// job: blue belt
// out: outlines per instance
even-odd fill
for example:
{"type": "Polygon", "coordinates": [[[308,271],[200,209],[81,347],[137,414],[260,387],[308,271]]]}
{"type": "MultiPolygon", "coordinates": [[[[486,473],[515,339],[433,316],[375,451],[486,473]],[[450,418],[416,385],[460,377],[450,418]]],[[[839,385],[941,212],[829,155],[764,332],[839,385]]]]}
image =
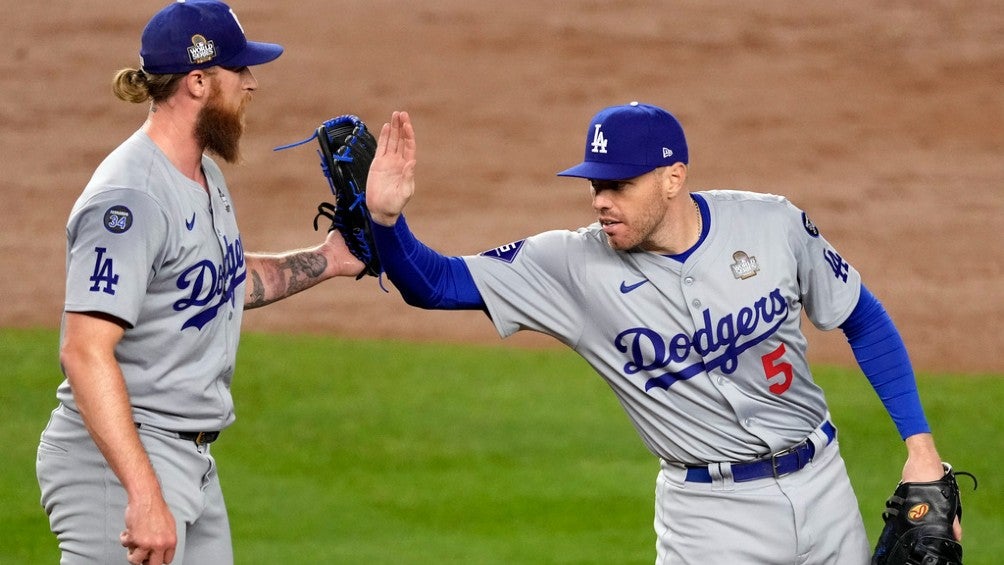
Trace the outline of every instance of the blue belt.
{"type": "MultiPolygon", "coordinates": [[[[735,482],[743,482],[772,477],[777,478],[798,471],[811,461],[815,453],[815,445],[807,439],[799,444],[761,459],[748,462],[730,464],[732,476],[735,482]]],[[[713,479],[707,466],[687,466],[686,482],[712,483],[713,479]]],[[[821,429],[827,438],[827,446],[836,436],[836,428],[827,420],[822,424],[821,429]]]]}

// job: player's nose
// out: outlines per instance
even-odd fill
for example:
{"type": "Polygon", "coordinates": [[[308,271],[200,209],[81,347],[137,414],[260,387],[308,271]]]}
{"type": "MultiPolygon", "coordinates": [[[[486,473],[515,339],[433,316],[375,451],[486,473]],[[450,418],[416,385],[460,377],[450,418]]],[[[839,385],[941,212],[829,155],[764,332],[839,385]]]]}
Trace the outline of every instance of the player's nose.
{"type": "Polygon", "coordinates": [[[606,195],[605,191],[594,191],[592,197],[592,205],[595,211],[600,212],[607,210],[612,206],[610,200],[606,195]]]}
{"type": "Polygon", "coordinates": [[[258,82],[256,78],[253,74],[249,67],[245,68],[241,75],[242,85],[242,89],[254,91],[258,88],[258,82]]]}

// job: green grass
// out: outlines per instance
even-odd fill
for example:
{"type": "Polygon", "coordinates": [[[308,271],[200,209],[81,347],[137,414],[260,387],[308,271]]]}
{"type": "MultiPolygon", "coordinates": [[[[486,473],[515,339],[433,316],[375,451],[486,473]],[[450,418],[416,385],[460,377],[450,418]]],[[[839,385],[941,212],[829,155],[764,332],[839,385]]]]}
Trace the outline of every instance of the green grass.
{"type": "MultiPolygon", "coordinates": [[[[654,562],[654,536],[651,525],[656,460],[646,452],[609,389],[577,356],[566,350],[528,351],[507,347],[471,347],[342,340],[333,338],[245,335],[234,387],[239,420],[214,445],[231,516],[238,564],[326,563],[647,564],[654,562]]],[[[52,331],[0,330],[0,359],[7,370],[0,393],[0,441],[9,463],[0,468],[0,563],[56,563],[58,554],[39,503],[33,463],[37,438],[54,404],[54,390],[60,379],[56,354],[57,335],[52,331]]],[[[981,479],[974,493],[963,478],[967,565],[993,564],[1004,551],[1004,497],[1001,486],[1004,379],[999,375],[967,376],[921,375],[918,382],[943,457],[981,479]]],[[[881,529],[880,509],[899,476],[906,453],[888,418],[866,381],[855,371],[819,367],[816,378],[826,390],[872,541],[881,529]]]]}

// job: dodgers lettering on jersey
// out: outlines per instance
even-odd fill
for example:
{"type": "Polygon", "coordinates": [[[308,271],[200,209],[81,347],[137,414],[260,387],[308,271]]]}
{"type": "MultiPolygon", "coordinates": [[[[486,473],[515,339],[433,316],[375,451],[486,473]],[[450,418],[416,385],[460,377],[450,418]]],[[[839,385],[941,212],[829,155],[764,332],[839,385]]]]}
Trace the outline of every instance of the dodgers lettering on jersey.
{"type": "Polygon", "coordinates": [[[741,308],[736,314],[730,313],[712,322],[710,309],[703,310],[703,325],[692,334],[682,332],[667,338],[652,329],[643,327],[628,328],[617,335],[614,341],[617,350],[628,353],[630,359],[624,366],[623,371],[625,375],[661,370],[671,365],[687,362],[693,352],[701,356],[701,361],[647,380],[645,384],[646,391],[652,388],[667,389],[676,382],[719,368],[725,374],[732,374],[738,367],[739,355],[773,335],[788,318],[789,308],[779,289],[775,289],[770,295],[760,298],[752,306],[741,308]]]}
{"type": "Polygon", "coordinates": [[[246,275],[243,248],[239,237],[235,242],[231,243],[224,238],[226,252],[223,263],[218,265],[207,259],[199,262],[181,273],[177,280],[177,287],[182,290],[190,290],[190,295],[175,302],[173,308],[180,313],[194,307],[210,306],[201,310],[182,324],[182,329],[193,327],[201,329],[218,315],[219,309],[229,302],[231,307],[235,307],[235,290],[245,281],[246,275]],[[215,300],[216,304],[210,304],[215,300]]]}
{"type": "Polygon", "coordinates": [[[610,385],[648,448],[662,459],[689,463],[746,460],[793,445],[820,424],[828,410],[821,390],[813,381],[806,355],[806,340],[800,329],[802,312],[820,329],[833,329],[847,318],[857,301],[861,277],[821,236],[805,214],[781,197],[736,191],[697,192],[709,220],[706,237],[683,262],[649,253],[613,251],[598,224],[575,230],[546,232],[465,260],[501,337],[523,329],[550,334],[578,352],[610,385]]]}

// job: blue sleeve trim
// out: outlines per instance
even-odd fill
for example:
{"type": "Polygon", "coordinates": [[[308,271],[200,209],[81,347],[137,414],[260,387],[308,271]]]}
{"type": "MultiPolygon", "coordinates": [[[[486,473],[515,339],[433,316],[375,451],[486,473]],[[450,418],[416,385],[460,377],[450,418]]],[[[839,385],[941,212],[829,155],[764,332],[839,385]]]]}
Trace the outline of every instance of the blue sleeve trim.
{"type": "Polygon", "coordinates": [[[862,285],[858,303],[846,321],[840,326],[845,334],[859,365],[890,415],[903,439],[915,434],[931,432],[923,411],[912,366],[904,343],[896,327],[881,303],[862,285]]]}
{"type": "Polygon", "coordinates": [[[407,304],[426,309],[468,310],[487,309],[484,301],[463,258],[443,256],[420,242],[409,229],[403,216],[400,216],[394,227],[387,227],[372,222],[372,232],[380,259],[387,275],[401,293],[407,304]]]}

